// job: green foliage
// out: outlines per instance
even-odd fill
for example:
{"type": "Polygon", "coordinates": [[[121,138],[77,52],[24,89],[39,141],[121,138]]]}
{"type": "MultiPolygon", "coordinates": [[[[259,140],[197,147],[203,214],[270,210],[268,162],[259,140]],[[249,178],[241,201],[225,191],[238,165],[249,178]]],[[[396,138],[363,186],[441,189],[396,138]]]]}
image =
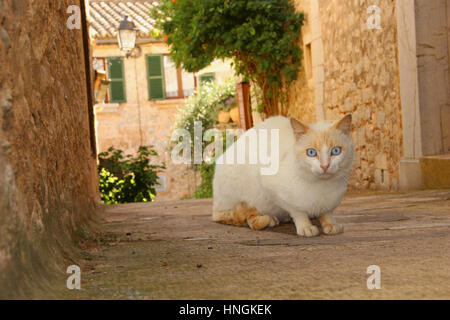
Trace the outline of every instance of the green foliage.
{"type": "Polygon", "coordinates": [[[296,12],[291,0],[161,0],[160,5],[151,10],[151,15],[156,21],[156,27],[161,30],[171,48],[171,58],[179,67],[182,63],[184,69],[190,72],[196,72],[207,66],[216,58],[233,58],[237,74],[241,75],[246,79],[257,84],[261,90],[265,112],[269,115],[277,113],[278,109],[278,103],[284,101],[286,97],[286,92],[283,88],[297,78],[297,74],[301,64],[301,51],[298,45],[298,41],[304,18],[302,13],[296,12]]]}
{"type": "Polygon", "coordinates": [[[202,164],[200,168],[201,178],[202,183],[199,185],[193,195],[193,197],[198,199],[207,198],[212,198],[213,196],[213,186],[212,188],[214,174],[215,170],[215,164],[213,163],[211,164],[202,164]]]}
{"type": "MultiPolygon", "coordinates": [[[[203,130],[205,131],[212,128],[218,123],[217,118],[218,112],[221,110],[229,110],[236,105],[235,99],[236,79],[232,78],[220,83],[214,82],[207,82],[202,85],[195,95],[190,96],[185,106],[179,109],[176,115],[174,129],[185,129],[190,132],[192,145],[191,146],[192,153],[194,149],[193,145],[195,137],[194,134],[194,123],[197,121],[201,121],[203,130]]],[[[202,142],[203,149],[206,143],[202,142]]]]}
{"type": "MultiPolygon", "coordinates": [[[[201,86],[196,95],[192,95],[188,100],[185,106],[179,109],[176,116],[174,129],[184,129],[188,130],[191,136],[191,151],[193,154],[194,132],[194,121],[201,121],[204,132],[205,131],[212,128],[218,123],[217,116],[220,110],[229,110],[237,105],[235,100],[236,78],[231,78],[221,83],[213,82],[206,82],[201,86]]],[[[199,165],[194,165],[192,169],[200,171],[202,183],[197,188],[193,196],[195,198],[207,198],[212,197],[212,182],[214,174],[214,164],[206,163],[199,165]]],[[[203,151],[206,146],[207,142],[202,142],[203,151]]],[[[223,139],[225,145],[226,141],[225,135],[223,139]]]]}
{"type": "Polygon", "coordinates": [[[123,151],[111,147],[105,152],[99,154],[99,164],[98,169],[100,180],[100,189],[102,201],[106,204],[112,204],[136,202],[144,202],[153,201],[156,194],[155,185],[157,185],[157,174],[165,169],[165,165],[154,165],[150,164],[150,157],[159,155],[154,150],[145,146],[140,146],[136,156],[130,155],[124,156],[123,151]]]}

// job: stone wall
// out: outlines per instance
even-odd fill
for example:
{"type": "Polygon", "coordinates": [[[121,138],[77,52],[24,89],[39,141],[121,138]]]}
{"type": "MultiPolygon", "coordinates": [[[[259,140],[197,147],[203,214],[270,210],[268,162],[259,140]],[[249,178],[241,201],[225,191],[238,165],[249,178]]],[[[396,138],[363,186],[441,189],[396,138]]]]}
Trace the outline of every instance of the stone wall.
{"type": "MultiPolygon", "coordinates": [[[[299,41],[299,45],[302,50],[302,68],[298,76],[298,79],[292,83],[288,90],[287,111],[285,116],[293,117],[308,122],[314,122],[316,119],[316,107],[314,101],[314,84],[312,70],[308,69],[312,68],[311,51],[308,46],[311,42],[311,24],[306,21],[302,29],[302,33],[299,41]]],[[[295,2],[296,10],[302,11],[307,19],[310,17],[310,0],[299,0],[295,2]]]]}
{"type": "Polygon", "coordinates": [[[31,2],[26,0],[6,0],[0,2],[0,59],[1,63],[0,82],[0,298],[17,297],[31,297],[34,287],[43,287],[56,273],[63,277],[67,266],[71,264],[67,259],[72,257],[74,240],[89,229],[91,222],[95,220],[95,209],[99,199],[97,188],[96,163],[91,150],[82,38],[82,30],[69,30],[66,26],[68,6],[81,3],[71,0],[44,0],[31,2]]]}
{"type": "Polygon", "coordinates": [[[325,0],[320,2],[321,23],[325,66],[324,103],[327,119],[334,120],[349,112],[353,113],[353,137],[356,147],[354,168],[351,186],[358,189],[398,189],[398,166],[402,151],[401,110],[399,88],[399,74],[397,56],[397,37],[395,7],[394,1],[389,0],[367,1],[347,1],[338,5],[335,1],[325,0]],[[377,5],[380,9],[380,29],[368,29],[367,22],[369,15],[366,9],[372,5],[377,5]]]}
{"type": "MultiPolygon", "coordinates": [[[[397,37],[395,4],[392,0],[354,1],[311,0],[311,8],[318,6],[320,34],[322,48],[312,50],[312,56],[323,60],[323,103],[325,120],[335,120],[347,113],[353,113],[353,131],[352,135],[356,148],[355,160],[349,187],[360,190],[369,189],[398,189],[398,166],[402,151],[401,109],[399,87],[399,75],[397,55],[397,37]],[[379,29],[368,29],[367,22],[369,15],[366,8],[376,4],[380,9],[381,24],[379,29]]],[[[289,108],[296,109],[306,108],[301,103],[292,104],[289,108]]],[[[296,3],[306,5],[306,2],[297,0],[296,3]]],[[[316,96],[319,88],[315,85],[316,96]]]]}

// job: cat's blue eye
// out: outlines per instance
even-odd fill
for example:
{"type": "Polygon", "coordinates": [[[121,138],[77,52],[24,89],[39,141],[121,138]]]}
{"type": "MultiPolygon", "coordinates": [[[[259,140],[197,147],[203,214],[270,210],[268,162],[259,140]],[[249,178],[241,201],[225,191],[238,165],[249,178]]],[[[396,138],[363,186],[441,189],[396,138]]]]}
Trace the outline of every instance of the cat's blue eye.
{"type": "Polygon", "coordinates": [[[315,149],[311,148],[310,148],[306,150],[307,155],[310,157],[316,157],[317,155],[317,151],[315,149]]]}
{"type": "Polygon", "coordinates": [[[342,148],[340,147],[333,147],[331,151],[331,155],[336,156],[340,154],[341,154],[342,150],[342,148]]]}

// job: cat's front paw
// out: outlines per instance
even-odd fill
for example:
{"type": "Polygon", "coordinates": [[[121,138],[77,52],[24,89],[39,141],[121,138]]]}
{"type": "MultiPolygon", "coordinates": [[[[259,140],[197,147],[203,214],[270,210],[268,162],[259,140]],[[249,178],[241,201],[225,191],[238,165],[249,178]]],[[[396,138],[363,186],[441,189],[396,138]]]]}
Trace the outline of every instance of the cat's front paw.
{"type": "Polygon", "coordinates": [[[297,234],[300,236],[311,237],[319,235],[319,230],[316,225],[312,225],[310,226],[299,228],[297,230],[297,234]]]}
{"type": "Polygon", "coordinates": [[[269,227],[275,227],[279,225],[280,223],[279,219],[276,217],[271,217],[270,216],[271,220],[268,226],[269,227]]]}
{"type": "Polygon", "coordinates": [[[339,224],[327,224],[323,226],[322,225],[323,233],[327,235],[331,235],[338,234],[343,232],[343,226],[339,224]]]}

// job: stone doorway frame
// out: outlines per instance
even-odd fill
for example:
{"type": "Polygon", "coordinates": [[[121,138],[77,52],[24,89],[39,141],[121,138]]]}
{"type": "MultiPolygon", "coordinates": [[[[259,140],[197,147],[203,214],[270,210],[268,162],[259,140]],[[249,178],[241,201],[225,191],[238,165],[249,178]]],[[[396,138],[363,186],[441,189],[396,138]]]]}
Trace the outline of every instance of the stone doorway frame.
{"type": "Polygon", "coordinates": [[[403,137],[403,156],[400,161],[400,189],[420,189],[422,185],[422,172],[420,162],[420,158],[450,153],[450,78],[449,73],[450,39],[449,27],[450,15],[450,0],[396,0],[397,27],[398,37],[398,59],[400,74],[400,83],[403,137]]]}

